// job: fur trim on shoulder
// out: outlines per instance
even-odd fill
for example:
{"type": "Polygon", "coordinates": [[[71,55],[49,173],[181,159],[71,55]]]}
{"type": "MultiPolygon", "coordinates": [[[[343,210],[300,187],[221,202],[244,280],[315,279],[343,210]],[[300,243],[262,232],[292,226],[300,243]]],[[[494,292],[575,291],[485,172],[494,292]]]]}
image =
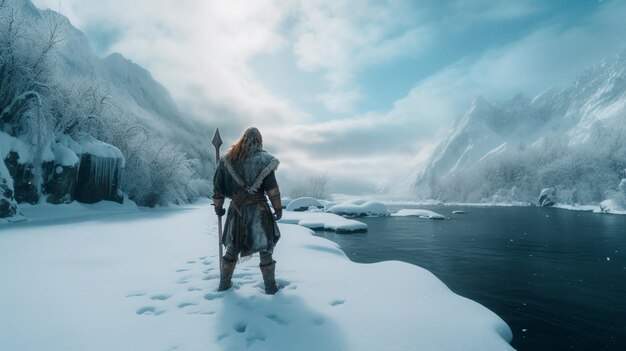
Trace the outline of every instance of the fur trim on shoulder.
{"type": "Polygon", "coordinates": [[[259,189],[262,184],[264,179],[273,171],[275,171],[278,167],[279,163],[280,163],[278,159],[274,158],[259,174],[256,179],[252,186],[248,188],[248,192],[252,193],[256,193],[259,189]]]}
{"type": "Polygon", "coordinates": [[[243,188],[247,188],[247,186],[243,180],[241,178],[234,168],[234,167],[230,161],[227,157],[223,157],[225,158],[222,158],[225,167],[230,174],[237,185],[238,186],[243,188]]]}

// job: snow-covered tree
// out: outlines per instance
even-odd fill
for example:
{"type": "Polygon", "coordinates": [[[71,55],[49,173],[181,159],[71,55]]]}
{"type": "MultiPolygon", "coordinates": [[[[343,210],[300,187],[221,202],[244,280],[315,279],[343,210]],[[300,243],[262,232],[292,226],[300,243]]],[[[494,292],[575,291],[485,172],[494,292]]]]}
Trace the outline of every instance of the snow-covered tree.
{"type": "Polygon", "coordinates": [[[293,198],[306,197],[310,197],[318,199],[326,199],[329,195],[329,179],[327,175],[323,174],[314,174],[305,177],[300,180],[293,183],[288,189],[286,193],[289,196],[293,198]]]}

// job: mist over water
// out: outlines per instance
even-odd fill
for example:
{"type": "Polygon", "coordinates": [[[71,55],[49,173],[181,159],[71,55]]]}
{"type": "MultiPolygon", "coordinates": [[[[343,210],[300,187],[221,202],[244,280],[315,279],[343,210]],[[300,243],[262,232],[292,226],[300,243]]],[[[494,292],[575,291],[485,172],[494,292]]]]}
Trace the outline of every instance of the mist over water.
{"type": "Polygon", "coordinates": [[[477,207],[419,206],[446,215],[450,220],[441,221],[404,217],[359,218],[370,226],[367,233],[348,235],[325,232],[316,234],[337,242],[354,262],[371,263],[389,260],[399,260],[426,268],[438,277],[454,292],[478,302],[495,312],[509,324],[514,334],[512,345],[519,350],[624,350],[626,344],[626,217],[535,207],[477,207]],[[467,214],[461,215],[451,214],[456,209],[466,210],[467,214]]]}

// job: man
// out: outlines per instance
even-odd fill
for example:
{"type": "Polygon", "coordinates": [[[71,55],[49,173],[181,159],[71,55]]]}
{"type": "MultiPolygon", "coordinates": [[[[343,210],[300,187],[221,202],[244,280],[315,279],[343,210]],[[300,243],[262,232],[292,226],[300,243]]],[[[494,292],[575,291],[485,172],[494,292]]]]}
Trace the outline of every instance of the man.
{"type": "Polygon", "coordinates": [[[226,156],[220,159],[214,177],[214,191],[213,198],[216,214],[221,217],[227,212],[223,207],[225,196],[231,199],[223,234],[222,243],[226,248],[226,252],[221,259],[220,284],[217,291],[223,291],[232,287],[232,277],[238,256],[244,257],[259,252],[260,256],[260,268],[263,276],[266,294],[274,294],[279,290],[275,280],[275,262],[272,257],[274,247],[281,236],[276,221],[282,217],[282,207],[278,185],[274,173],[279,164],[279,160],[262,149],[262,136],[257,128],[247,128],[239,140],[231,146],[226,156]],[[267,194],[274,210],[274,215],[270,210],[265,194],[267,194]]]}

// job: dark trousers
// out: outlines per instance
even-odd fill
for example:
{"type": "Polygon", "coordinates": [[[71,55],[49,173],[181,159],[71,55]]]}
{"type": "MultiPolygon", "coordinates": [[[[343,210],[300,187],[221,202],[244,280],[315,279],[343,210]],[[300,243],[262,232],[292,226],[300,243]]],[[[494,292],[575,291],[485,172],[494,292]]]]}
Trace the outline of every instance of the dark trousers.
{"type": "MultiPolygon", "coordinates": [[[[223,258],[228,261],[236,261],[238,256],[239,256],[240,250],[236,249],[233,245],[228,245],[226,251],[223,258]]],[[[269,265],[273,262],[272,253],[264,250],[259,251],[260,257],[260,265],[263,266],[269,265]]]]}

